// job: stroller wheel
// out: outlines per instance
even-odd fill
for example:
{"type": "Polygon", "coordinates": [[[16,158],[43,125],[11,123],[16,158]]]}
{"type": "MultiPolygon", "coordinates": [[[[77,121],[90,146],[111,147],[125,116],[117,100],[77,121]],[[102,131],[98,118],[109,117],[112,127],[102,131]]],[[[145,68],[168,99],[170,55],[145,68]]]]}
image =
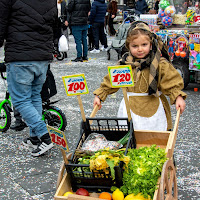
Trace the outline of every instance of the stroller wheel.
{"type": "Polygon", "coordinates": [[[108,50],[107,53],[107,59],[110,60],[110,50],[108,50]]]}

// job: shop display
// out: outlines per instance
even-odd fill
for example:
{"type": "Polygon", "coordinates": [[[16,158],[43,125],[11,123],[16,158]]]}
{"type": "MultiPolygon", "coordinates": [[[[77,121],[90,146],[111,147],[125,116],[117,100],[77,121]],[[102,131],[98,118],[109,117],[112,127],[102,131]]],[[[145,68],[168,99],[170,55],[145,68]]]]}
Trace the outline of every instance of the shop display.
{"type": "Polygon", "coordinates": [[[173,19],[171,17],[167,16],[166,16],[162,18],[162,24],[166,27],[168,27],[172,25],[173,21],[173,19]]]}
{"type": "Polygon", "coordinates": [[[166,15],[170,16],[174,16],[176,12],[176,10],[174,6],[170,5],[171,6],[166,7],[164,11],[166,15]]]}
{"type": "Polygon", "coordinates": [[[189,58],[189,69],[194,70],[200,70],[200,34],[190,34],[189,37],[189,47],[190,51],[189,58]]]}

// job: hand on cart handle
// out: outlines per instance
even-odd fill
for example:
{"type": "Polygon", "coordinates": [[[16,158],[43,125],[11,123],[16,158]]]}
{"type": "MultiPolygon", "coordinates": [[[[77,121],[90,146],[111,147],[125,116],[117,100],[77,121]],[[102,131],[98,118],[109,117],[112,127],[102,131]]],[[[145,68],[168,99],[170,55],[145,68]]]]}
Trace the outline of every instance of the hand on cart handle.
{"type": "Polygon", "coordinates": [[[181,95],[177,97],[176,100],[176,104],[175,102],[176,108],[177,112],[180,107],[180,114],[182,114],[184,112],[186,104],[185,101],[181,95]]]}
{"type": "Polygon", "coordinates": [[[102,107],[100,98],[96,95],[95,96],[93,104],[93,106],[94,108],[97,104],[99,108],[99,111],[102,107]]]}

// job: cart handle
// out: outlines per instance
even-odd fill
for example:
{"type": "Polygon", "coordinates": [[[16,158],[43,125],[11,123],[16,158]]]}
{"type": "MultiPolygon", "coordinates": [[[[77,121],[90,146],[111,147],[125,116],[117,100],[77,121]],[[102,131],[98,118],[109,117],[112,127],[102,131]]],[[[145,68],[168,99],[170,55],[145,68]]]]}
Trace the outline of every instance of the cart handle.
{"type": "MultiPolygon", "coordinates": [[[[99,109],[99,106],[96,104],[90,116],[90,118],[96,117],[95,116],[96,114],[99,109]]],[[[89,123],[92,124],[93,120],[90,120],[89,123]]]]}
{"type": "Polygon", "coordinates": [[[167,148],[166,147],[166,152],[168,152],[168,155],[171,159],[173,155],[176,142],[177,135],[179,122],[180,118],[180,108],[179,108],[176,115],[176,119],[174,125],[173,131],[170,131],[170,136],[167,148]]]}

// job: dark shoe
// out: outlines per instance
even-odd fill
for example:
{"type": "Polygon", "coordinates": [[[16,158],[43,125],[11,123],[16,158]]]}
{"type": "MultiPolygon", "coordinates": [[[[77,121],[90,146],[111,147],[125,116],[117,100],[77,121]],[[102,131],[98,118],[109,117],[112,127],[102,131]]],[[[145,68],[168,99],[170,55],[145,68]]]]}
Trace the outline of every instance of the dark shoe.
{"type": "Polygon", "coordinates": [[[21,131],[22,130],[26,127],[27,127],[26,123],[22,121],[15,121],[15,123],[14,124],[10,126],[10,129],[17,131],[21,131]]]}
{"type": "Polygon", "coordinates": [[[82,58],[81,57],[77,57],[76,59],[70,61],[77,62],[83,62],[82,58]]]}
{"type": "Polygon", "coordinates": [[[42,155],[46,152],[53,147],[53,143],[51,141],[51,137],[50,139],[49,133],[47,133],[40,138],[41,139],[41,143],[38,145],[36,149],[32,151],[31,155],[37,157],[42,155]]]}
{"type": "Polygon", "coordinates": [[[84,61],[88,61],[88,57],[82,57],[83,62],[84,61]]]}
{"type": "Polygon", "coordinates": [[[39,137],[27,137],[29,138],[25,138],[22,142],[24,146],[29,147],[36,149],[41,142],[38,138],[39,137]]]}

